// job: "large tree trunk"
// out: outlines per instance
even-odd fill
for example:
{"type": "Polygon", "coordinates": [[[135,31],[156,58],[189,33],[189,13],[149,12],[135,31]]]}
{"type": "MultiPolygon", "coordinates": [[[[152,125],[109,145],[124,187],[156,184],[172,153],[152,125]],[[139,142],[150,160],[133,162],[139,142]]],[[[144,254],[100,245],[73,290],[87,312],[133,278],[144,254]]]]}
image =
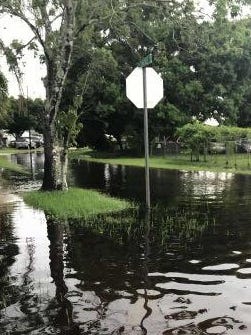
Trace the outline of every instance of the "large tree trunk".
{"type": "Polygon", "coordinates": [[[61,27],[60,26],[59,48],[57,53],[50,53],[50,37],[52,28],[47,14],[46,21],[48,25],[46,30],[45,45],[46,56],[47,76],[44,81],[46,92],[45,123],[44,132],[44,153],[45,157],[44,168],[44,175],[42,189],[48,191],[60,189],[67,189],[67,181],[66,181],[68,157],[67,154],[62,160],[57,142],[58,138],[57,130],[58,115],[60,112],[60,106],[63,90],[70,65],[74,39],[75,13],[77,2],[76,0],[64,0],[64,9],[61,27]],[[64,167],[59,166],[62,162],[64,167]]]}
{"type": "Polygon", "coordinates": [[[55,132],[54,128],[56,128],[51,125],[48,125],[44,130],[44,172],[43,181],[41,189],[45,191],[56,190],[58,187],[58,156],[56,143],[55,132]]]}
{"type": "MultiPolygon", "coordinates": [[[[26,1],[0,1],[0,6],[1,12],[5,12],[15,16],[22,20],[30,29],[34,35],[30,42],[23,47],[27,46],[35,39],[40,46],[43,53],[41,55],[45,63],[47,72],[45,78],[43,78],[44,84],[46,91],[46,98],[43,123],[44,133],[44,153],[45,157],[44,168],[44,175],[42,189],[49,191],[58,189],[60,182],[58,179],[60,171],[57,164],[60,163],[59,152],[57,145],[57,135],[58,115],[60,112],[60,106],[64,87],[71,63],[72,53],[74,41],[76,37],[85,27],[85,25],[77,30],[75,24],[75,18],[77,5],[81,4],[81,1],[77,0],[45,1],[36,1],[28,0],[26,1]],[[56,29],[54,25],[57,19],[61,26],[56,29]],[[55,13],[53,18],[53,11],[55,13]]],[[[14,71],[19,75],[19,68],[15,65],[19,62],[16,60],[14,67],[14,71]]],[[[64,171],[66,171],[67,155],[64,159],[64,171]]],[[[60,184],[66,185],[66,172],[64,172],[64,182],[60,184]]],[[[22,50],[22,46],[19,51],[14,53],[18,56],[22,50]]]]}

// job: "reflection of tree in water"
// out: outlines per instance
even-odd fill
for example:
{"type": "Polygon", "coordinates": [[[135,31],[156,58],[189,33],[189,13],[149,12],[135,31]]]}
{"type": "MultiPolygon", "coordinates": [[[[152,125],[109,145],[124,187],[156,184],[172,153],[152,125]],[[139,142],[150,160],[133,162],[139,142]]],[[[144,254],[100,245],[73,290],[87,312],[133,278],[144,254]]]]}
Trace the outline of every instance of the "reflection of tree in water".
{"type": "Polygon", "coordinates": [[[9,267],[15,260],[14,256],[18,254],[17,246],[13,243],[14,237],[12,236],[13,228],[11,224],[11,217],[0,214],[0,232],[1,236],[0,253],[0,262],[1,266],[0,281],[0,291],[1,315],[0,328],[7,333],[16,334],[22,334],[30,332],[54,334],[60,332],[65,335],[74,335],[79,333],[77,328],[72,319],[72,304],[66,299],[65,295],[68,290],[64,281],[63,244],[63,227],[58,223],[48,219],[48,237],[50,241],[50,261],[51,277],[53,278],[56,288],[56,299],[51,299],[51,296],[37,291],[37,285],[39,284],[36,279],[35,269],[36,261],[36,240],[32,237],[26,237],[25,242],[25,248],[20,258],[22,265],[25,260],[25,266],[21,274],[16,278],[9,278],[9,267]]]}
{"type": "Polygon", "coordinates": [[[10,216],[9,220],[1,214],[0,219],[1,242],[5,244],[5,248],[0,250],[4,252],[4,262],[1,263],[2,270],[4,270],[1,274],[5,273],[5,275],[1,277],[1,298],[2,310],[1,329],[9,334],[10,330],[14,335],[15,332],[20,334],[25,333],[30,330],[36,329],[41,323],[39,300],[37,295],[33,293],[34,285],[31,275],[34,270],[35,243],[34,238],[26,238],[26,248],[28,259],[23,273],[20,277],[21,282],[17,285],[18,278],[6,276],[8,274],[10,265],[16,261],[14,257],[18,254],[17,246],[12,242],[15,241],[13,234],[12,220],[10,216]]]}
{"type": "Polygon", "coordinates": [[[55,319],[55,325],[61,329],[61,334],[74,335],[79,333],[78,325],[74,324],[73,317],[73,308],[71,303],[65,296],[68,291],[64,278],[64,263],[63,236],[63,228],[64,230],[63,224],[56,221],[48,217],[47,220],[48,233],[48,237],[50,241],[50,261],[51,277],[52,277],[56,287],[56,299],[59,306],[59,310],[55,319]]]}
{"type": "Polygon", "coordinates": [[[14,256],[18,255],[18,248],[15,243],[15,239],[13,235],[13,228],[11,219],[11,215],[6,211],[3,212],[1,208],[0,217],[0,269],[1,267],[0,275],[0,309],[4,308],[9,305],[12,299],[13,299],[12,295],[13,291],[9,282],[9,267],[13,264],[15,260],[14,256]]]}

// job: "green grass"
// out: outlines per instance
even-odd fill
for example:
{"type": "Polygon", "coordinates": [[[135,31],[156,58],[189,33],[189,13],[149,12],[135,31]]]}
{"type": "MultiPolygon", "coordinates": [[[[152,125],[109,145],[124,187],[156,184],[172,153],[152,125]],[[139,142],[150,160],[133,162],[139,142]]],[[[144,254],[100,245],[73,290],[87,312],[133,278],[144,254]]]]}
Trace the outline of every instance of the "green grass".
{"type": "MultiPolygon", "coordinates": [[[[172,155],[164,157],[150,157],[150,167],[153,168],[170,169],[196,171],[203,170],[219,172],[228,172],[246,174],[251,174],[251,155],[245,154],[240,154],[224,155],[218,154],[212,155],[208,155],[205,163],[202,156],[198,162],[195,161],[191,162],[189,154],[180,154],[178,155],[172,155]]],[[[71,159],[81,159],[90,161],[114,164],[119,165],[126,165],[143,167],[145,163],[144,158],[122,157],[109,157],[109,154],[102,154],[90,151],[78,149],[70,154],[71,159]]]]}
{"type": "Polygon", "coordinates": [[[31,149],[33,150],[25,149],[8,148],[1,148],[0,151],[0,156],[2,155],[24,153],[29,153],[30,151],[32,152],[43,151],[43,148],[31,149]]]}
{"type": "Polygon", "coordinates": [[[90,216],[112,212],[120,211],[132,207],[132,203],[102,194],[96,191],[77,188],[71,188],[67,191],[58,191],[48,192],[36,191],[28,192],[23,195],[24,199],[27,204],[45,211],[45,213],[62,219],[73,218],[86,218],[90,216]]]}

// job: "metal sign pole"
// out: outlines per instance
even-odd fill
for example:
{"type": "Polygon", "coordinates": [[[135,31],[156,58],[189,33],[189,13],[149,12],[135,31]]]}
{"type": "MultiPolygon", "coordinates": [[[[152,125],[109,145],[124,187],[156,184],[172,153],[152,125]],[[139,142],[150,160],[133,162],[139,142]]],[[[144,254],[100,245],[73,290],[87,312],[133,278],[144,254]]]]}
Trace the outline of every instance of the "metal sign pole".
{"type": "Polygon", "coordinates": [[[138,66],[136,67],[126,79],[126,94],[129,100],[131,100],[137,108],[144,108],[144,136],[145,158],[145,177],[146,199],[146,207],[149,211],[151,209],[150,196],[150,187],[149,164],[149,149],[148,126],[148,108],[154,108],[157,104],[163,97],[163,81],[161,77],[152,67],[145,68],[152,63],[152,54],[149,54],[139,62],[138,66]],[[143,94],[138,92],[142,92],[142,85],[143,87],[143,94]]]}
{"type": "Polygon", "coordinates": [[[150,201],[150,186],[149,167],[149,147],[148,128],[148,119],[147,100],[147,88],[146,73],[146,69],[147,68],[143,67],[143,91],[144,111],[144,137],[145,157],[145,175],[146,195],[146,206],[149,210],[151,206],[150,201]]]}

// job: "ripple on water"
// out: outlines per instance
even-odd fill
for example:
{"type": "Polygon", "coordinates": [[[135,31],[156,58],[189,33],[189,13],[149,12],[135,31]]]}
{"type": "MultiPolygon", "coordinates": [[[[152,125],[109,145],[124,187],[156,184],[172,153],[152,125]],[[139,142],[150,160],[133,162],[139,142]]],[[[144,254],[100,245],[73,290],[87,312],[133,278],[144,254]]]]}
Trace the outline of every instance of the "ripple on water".
{"type": "Polygon", "coordinates": [[[188,262],[192,264],[197,264],[201,262],[200,260],[189,260],[188,262]]]}
{"type": "Polygon", "coordinates": [[[220,334],[225,334],[223,333],[227,331],[227,329],[223,326],[213,326],[215,327],[211,327],[206,330],[207,333],[210,334],[215,334],[219,335],[220,334]]]}
{"type": "Polygon", "coordinates": [[[147,295],[149,297],[155,297],[161,295],[161,292],[160,292],[156,290],[150,290],[138,289],[137,292],[138,294],[143,295],[147,295]]]}
{"type": "Polygon", "coordinates": [[[242,252],[240,251],[232,251],[232,253],[238,255],[242,254],[242,252]]]}
{"type": "Polygon", "coordinates": [[[240,274],[248,275],[251,275],[251,268],[242,268],[236,271],[240,274]]]}
{"type": "Polygon", "coordinates": [[[239,265],[234,263],[223,263],[225,264],[221,264],[209,266],[203,267],[202,270],[219,271],[231,270],[239,268],[239,265]]]}

